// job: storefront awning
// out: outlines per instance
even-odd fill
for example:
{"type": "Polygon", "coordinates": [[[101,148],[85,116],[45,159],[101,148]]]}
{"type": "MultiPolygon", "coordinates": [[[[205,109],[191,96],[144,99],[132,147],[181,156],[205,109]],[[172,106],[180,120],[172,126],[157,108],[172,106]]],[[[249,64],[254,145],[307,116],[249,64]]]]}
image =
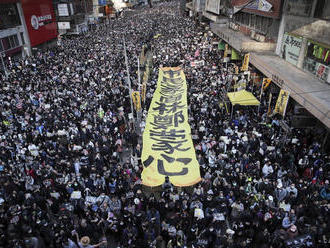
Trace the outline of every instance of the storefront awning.
{"type": "Polygon", "coordinates": [[[330,89],[330,85],[322,82],[312,75],[299,69],[293,65],[279,57],[280,56],[262,54],[250,53],[250,62],[267,77],[271,78],[273,82],[281,88],[289,91],[292,98],[305,108],[318,119],[330,129],[330,99],[329,95],[330,89]]]}
{"type": "Polygon", "coordinates": [[[239,105],[248,106],[253,105],[253,106],[257,105],[261,104],[260,103],[257,99],[252,93],[245,90],[241,90],[241,91],[227,93],[228,97],[233,105],[239,105]]]}

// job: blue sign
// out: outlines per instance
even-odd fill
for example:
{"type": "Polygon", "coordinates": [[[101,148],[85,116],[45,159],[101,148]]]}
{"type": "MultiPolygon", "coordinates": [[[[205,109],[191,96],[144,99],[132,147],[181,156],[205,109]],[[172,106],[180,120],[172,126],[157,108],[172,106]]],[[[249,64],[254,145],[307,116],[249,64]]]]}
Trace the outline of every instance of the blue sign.
{"type": "Polygon", "coordinates": [[[106,5],[107,4],[107,0],[98,0],[98,4],[101,5],[106,5]]]}

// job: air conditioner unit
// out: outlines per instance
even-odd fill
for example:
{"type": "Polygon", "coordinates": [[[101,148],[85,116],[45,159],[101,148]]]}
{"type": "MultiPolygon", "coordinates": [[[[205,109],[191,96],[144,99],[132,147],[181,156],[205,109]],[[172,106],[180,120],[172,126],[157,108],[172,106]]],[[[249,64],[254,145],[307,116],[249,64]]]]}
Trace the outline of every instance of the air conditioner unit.
{"type": "Polygon", "coordinates": [[[265,42],[265,37],[266,36],[257,34],[256,36],[256,40],[260,42],[265,42]]]}

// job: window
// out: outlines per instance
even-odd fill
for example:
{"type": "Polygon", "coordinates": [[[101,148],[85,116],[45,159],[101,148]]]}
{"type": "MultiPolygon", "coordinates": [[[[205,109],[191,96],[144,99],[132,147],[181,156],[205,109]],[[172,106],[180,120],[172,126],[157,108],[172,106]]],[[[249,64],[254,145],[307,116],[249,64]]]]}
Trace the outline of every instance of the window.
{"type": "Polygon", "coordinates": [[[22,31],[20,34],[22,42],[22,45],[26,44],[25,43],[24,35],[22,31]]]}
{"type": "Polygon", "coordinates": [[[292,15],[308,17],[312,8],[313,2],[313,0],[290,0],[292,1],[288,1],[287,8],[287,12],[292,15]]]}
{"type": "Polygon", "coordinates": [[[0,11],[0,30],[8,28],[11,28],[20,25],[20,20],[18,12],[15,4],[1,4],[0,11]]]}
{"type": "Polygon", "coordinates": [[[17,35],[13,35],[2,39],[3,46],[3,50],[9,50],[20,46],[19,41],[17,35]]]}
{"type": "Polygon", "coordinates": [[[9,38],[10,48],[14,48],[19,46],[19,41],[17,35],[13,35],[8,37],[9,38]]]}

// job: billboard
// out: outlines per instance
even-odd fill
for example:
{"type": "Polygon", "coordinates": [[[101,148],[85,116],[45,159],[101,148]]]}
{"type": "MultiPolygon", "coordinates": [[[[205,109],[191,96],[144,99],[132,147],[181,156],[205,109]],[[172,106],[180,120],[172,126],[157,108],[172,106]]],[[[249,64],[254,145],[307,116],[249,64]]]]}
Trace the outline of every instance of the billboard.
{"type": "Polygon", "coordinates": [[[302,43],[302,39],[285,33],[284,35],[281,52],[281,57],[290,63],[294,65],[297,65],[298,60],[301,47],[302,43]]]}
{"type": "Polygon", "coordinates": [[[220,14],[220,1],[222,0],[206,0],[205,6],[205,10],[216,14],[220,14]]]}
{"type": "Polygon", "coordinates": [[[52,39],[57,38],[57,25],[55,19],[55,15],[53,7],[51,0],[37,0],[39,1],[31,0],[21,0],[25,20],[30,40],[32,47],[36,46],[52,39]]]}

